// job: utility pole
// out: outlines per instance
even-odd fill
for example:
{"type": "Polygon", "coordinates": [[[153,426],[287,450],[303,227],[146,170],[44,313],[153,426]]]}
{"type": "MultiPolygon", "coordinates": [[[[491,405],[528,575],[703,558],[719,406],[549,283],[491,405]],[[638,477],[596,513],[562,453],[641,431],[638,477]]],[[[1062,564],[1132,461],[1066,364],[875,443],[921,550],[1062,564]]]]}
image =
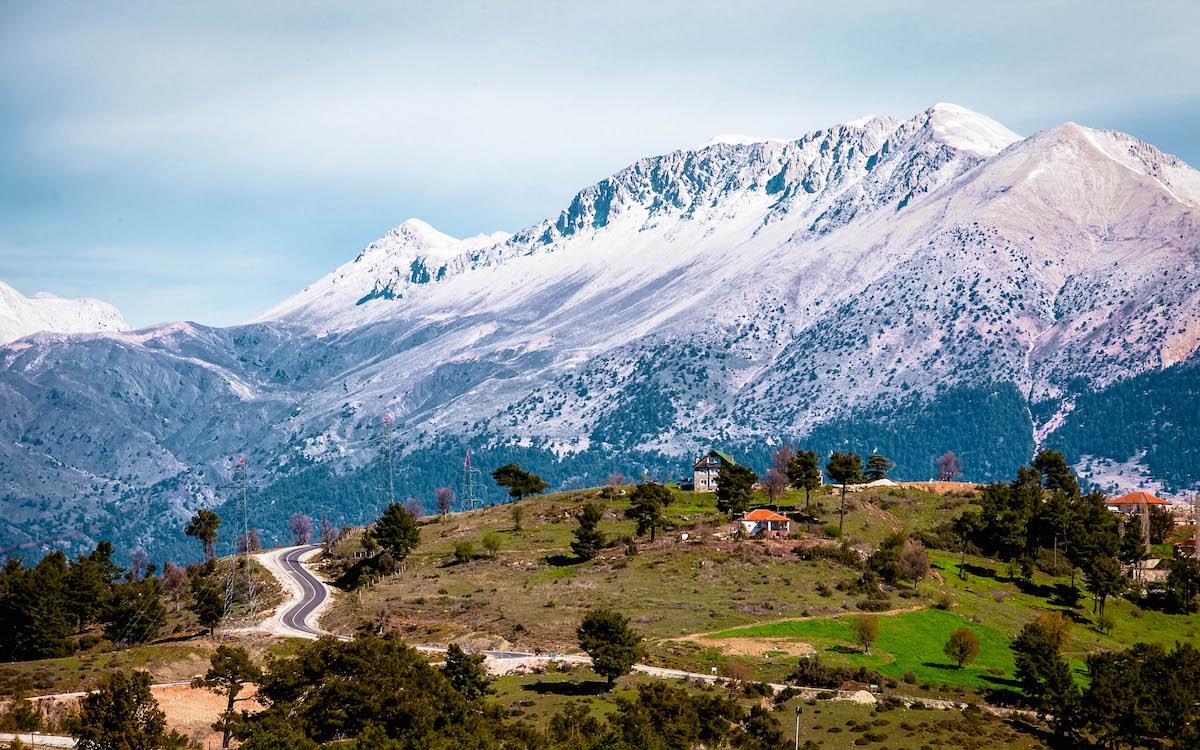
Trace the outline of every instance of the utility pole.
{"type": "Polygon", "coordinates": [[[383,458],[385,469],[387,473],[387,498],[388,504],[396,504],[395,469],[396,447],[395,429],[397,425],[391,411],[384,413],[382,421],[382,429],[376,440],[383,458]]]}
{"type": "Polygon", "coordinates": [[[800,722],[803,711],[803,706],[798,705],[795,709],[795,749],[799,750],[800,734],[800,722]]]}

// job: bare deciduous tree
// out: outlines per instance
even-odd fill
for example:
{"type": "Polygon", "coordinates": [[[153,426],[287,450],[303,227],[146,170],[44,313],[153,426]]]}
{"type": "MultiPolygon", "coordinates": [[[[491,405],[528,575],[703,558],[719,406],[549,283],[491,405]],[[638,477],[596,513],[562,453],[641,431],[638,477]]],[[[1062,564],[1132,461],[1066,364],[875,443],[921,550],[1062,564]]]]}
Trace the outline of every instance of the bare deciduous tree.
{"type": "MultiPolygon", "coordinates": [[[[254,552],[260,550],[262,546],[258,535],[256,529],[251,529],[239,535],[236,541],[236,549],[239,554],[243,554],[249,552],[254,552]]],[[[307,542],[297,542],[302,544],[307,542]]]]}
{"type": "Polygon", "coordinates": [[[435,498],[438,511],[443,520],[446,518],[453,508],[455,497],[454,490],[450,487],[441,487],[436,490],[435,494],[435,498]]]}
{"type": "Polygon", "coordinates": [[[606,478],[601,493],[602,497],[608,499],[614,498],[618,496],[618,489],[627,483],[626,477],[621,472],[612,472],[606,478]]]}
{"type": "Polygon", "coordinates": [[[425,515],[425,510],[424,503],[417,498],[410,496],[405,503],[405,509],[415,518],[419,519],[425,515]]]}
{"type": "Polygon", "coordinates": [[[941,481],[953,481],[962,474],[963,466],[961,459],[952,451],[947,451],[936,460],[937,478],[941,481]]]}
{"type": "Polygon", "coordinates": [[[786,480],[789,465],[790,465],[795,455],[795,451],[791,446],[783,445],[771,454],[771,468],[777,470],[786,480]]]}
{"type": "Polygon", "coordinates": [[[292,514],[289,520],[288,527],[290,533],[296,545],[303,545],[308,544],[311,536],[312,528],[312,520],[308,515],[297,512],[292,514]]]}
{"type": "Polygon", "coordinates": [[[331,552],[334,546],[340,539],[343,531],[331,523],[327,517],[322,517],[320,531],[320,541],[326,553],[331,552]]]}
{"type": "Polygon", "coordinates": [[[172,606],[173,611],[178,613],[188,599],[190,588],[190,581],[186,569],[176,565],[172,562],[167,562],[164,566],[162,574],[159,580],[159,590],[161,594],[172,606]]]}
{"type": "Polygon", "coordinates": [[[781,498],[788,485],[788,479],[786,473],[773,467],[768,469],[762,481],[762,484],[770,502],[775,503],[781,498]]]}
{"type": "Polygon", "coordinates": [[[129,580],[135,582],[141,581],[145,576],[149,562],[148,554],[144,548],[138,547],[130,551],[129,556],[129,580]]]}

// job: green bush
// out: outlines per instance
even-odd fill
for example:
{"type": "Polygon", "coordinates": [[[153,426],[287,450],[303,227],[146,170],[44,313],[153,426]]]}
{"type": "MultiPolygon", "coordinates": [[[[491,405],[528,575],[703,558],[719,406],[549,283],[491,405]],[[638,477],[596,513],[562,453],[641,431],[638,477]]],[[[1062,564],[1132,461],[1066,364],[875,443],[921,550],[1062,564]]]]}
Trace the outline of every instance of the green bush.
{"type": "Polygon", "coordinates": [[[455,562],[460,563],[465,563],[471,561],[475,556],[475,552],[474,545],[469,541],[464,540],[459,542],[455,545],[453,554],[455,562]]]}

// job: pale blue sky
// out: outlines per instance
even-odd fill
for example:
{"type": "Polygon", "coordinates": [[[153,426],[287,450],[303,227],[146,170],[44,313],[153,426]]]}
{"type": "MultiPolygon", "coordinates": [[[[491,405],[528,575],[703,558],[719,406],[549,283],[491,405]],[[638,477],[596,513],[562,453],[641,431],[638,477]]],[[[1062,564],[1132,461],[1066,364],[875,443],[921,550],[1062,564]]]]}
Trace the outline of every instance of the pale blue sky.
{"type": "Polygon", "coordinates": [[[265,308],[346,260],[390,227],[414,215],[454,235],[517,229],[557,212],[577,190],[638,158],[732,132],[787,137],[868,113],[910,116],[939,100],[978,109],[1023,134],[1068,120],[1130,132],[1200,166],[1200,57],[1195,54],[1200,3],[1186,2],[981,2],[603,2],[343,3],[339,2],[55,3],[0,3],[0,278],[22,291],[97,296],[117,304],[135,325],[177,318],[228,325],[265,308]]]}

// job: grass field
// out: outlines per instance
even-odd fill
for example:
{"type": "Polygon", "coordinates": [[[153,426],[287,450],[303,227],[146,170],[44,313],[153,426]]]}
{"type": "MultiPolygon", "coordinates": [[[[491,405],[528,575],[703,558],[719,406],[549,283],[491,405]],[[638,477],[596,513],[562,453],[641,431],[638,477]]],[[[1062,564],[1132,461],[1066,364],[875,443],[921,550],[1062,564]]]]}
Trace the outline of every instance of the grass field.
{"type": "Polygon", "coordinates": [[[868,667],[899,679],[909,674],[916,683],[957,685],[973,689],[995,687],[998,677],[1011,677],[1014,667],[1007,636],[995,628],[969,622],[950,612],[932,609],[891,616],[878,616],[878,639],[868,654],[862,653],[853,636],[852,617],[844,617],[783,622],[727,630],[712,634],[714,638],[783,638],[799,640],[813,644],[820,658],[834,664],[868,667]],[[959,670],[942,650],[951,632],[960,627],[969,628],[980,640],[980,652],[975,662],[959,670]]]}

